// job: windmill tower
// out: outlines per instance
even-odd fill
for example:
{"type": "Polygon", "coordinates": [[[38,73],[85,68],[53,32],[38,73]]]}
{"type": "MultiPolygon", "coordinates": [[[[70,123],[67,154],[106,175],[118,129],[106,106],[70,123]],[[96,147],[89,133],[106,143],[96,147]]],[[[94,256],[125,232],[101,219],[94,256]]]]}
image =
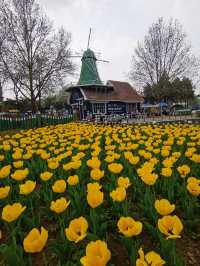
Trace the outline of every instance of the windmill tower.
{"type": "Polygon", "coordinates": [[[87,49],[83,54],[82,59],[81,58],[82,63],[80,77],[78,83],[80,85],[90,85],[94,84],[99,85],[103,85],[103,84],[100,78],[97,67],[97,61],[109,63],[107,62],[109,61],[97,59],[94,52],[89,48],[91,35],[91,27],[90,29],[89,36],[88,40],[87,49]]]}

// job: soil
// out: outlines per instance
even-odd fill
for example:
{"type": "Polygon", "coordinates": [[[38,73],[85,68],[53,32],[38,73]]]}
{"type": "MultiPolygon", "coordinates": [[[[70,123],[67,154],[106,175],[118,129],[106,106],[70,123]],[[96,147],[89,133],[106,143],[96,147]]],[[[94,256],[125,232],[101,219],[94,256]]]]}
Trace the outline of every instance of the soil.
{"type": "Polygon", "coordinates": [[[200,264],[200,239],[192,239],[188,236],[184,235],[183,238],[177,241],[177,245],[179,250],[181,250],[181,252],[183,255],[185,259],[186,266],[199,266],[200,264]]]}
{"type": "MultiPolygon", "coordinates": [[[[177,240],[177,247],[181,254],[184,256],[185,266],[200,266],[200,238],[198,239],[191,239],[191,236],[185,234],[182,238],[177,240]]],[[[128,255],[126,249],[122,246],[120,242],[116,241],[116,239],[111,235],[109,235],[108,242],[110,250],[111,250],[112,256],[111,264],[112,264],[116,266],[131,266],[128,259],[128,255]]],[[[145,247],[149,247],[149,250],[153,249],[152,245],[151,244],[150,240],[151,239],[145,238],[145,247]]]]}

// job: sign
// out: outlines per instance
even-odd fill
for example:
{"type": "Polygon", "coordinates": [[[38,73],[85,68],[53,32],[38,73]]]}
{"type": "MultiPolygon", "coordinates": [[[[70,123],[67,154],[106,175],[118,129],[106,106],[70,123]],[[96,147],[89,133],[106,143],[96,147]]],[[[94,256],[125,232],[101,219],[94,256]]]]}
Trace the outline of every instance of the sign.
{"type": "Polygon", "coordinates": [[[113,103],[111,102],[107,104],[107,112],[110,113],[117,114],[115,113],[119,114],[126,113],[126,107],[125,103],[117,102],[119,103],[113,103]]]}

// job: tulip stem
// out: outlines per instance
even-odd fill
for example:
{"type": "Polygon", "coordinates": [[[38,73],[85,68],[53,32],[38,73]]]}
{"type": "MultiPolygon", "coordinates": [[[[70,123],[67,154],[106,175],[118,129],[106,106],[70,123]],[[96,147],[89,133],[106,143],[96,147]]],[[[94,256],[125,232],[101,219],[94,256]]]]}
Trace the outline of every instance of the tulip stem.
{"type": "Polygon", "coordinates": [[[90,217],[92,222],[93,232],[96,236],[97,232],[97,228],[96,225],[97,227],[96,214],[94,209],[90,209],[90,217]]]}
{"type": "Polygon", "coordinates": [[[58,216],[60,228],[61,238],[62,240],[64,238],[63,235],[65,224],[64,226],[64,221],[62,217],[58,216]]]}
{"type": "Polygon", "coordinates": [[[10,224],[6,224],[6,225],[8,232],[11,232],[11,236],[13,245],[15,248],[17,244],[16,245],[16,241],[15,232],[16,232],[14,227],[12,227],[14,226],[10,224]]]}
{"type": "Polygon", "coordinates": [[[35,216],[33,210],[33,206],[32,197],[30,197],[30,207],[33,220],[34,224],[35,227],[35,216]]]}
{"type": "Polygon", "coordinates": [[[124,216],[128,216],[128,203],[126,199],[122,204],[122,208],[123,214],[124,216]]]}
{"type": "Polygon", "coordinates": [[[47,261],[45,252],[41,253],[43,254],[43,260],[44,266],[48,266],[48,262],[47,261]]]}
{"type": "Polygon", "coordinates": [[[130,264],[135,265],[136,261],[137,248],[138,244],[137,246],[137,240],[132,240],[131,238],[132,242],[131,240],[132,244],[132,246],[130,252],[131,256],[130,254],[131,262],[132,263],[130,264]]]}
{"type": "Polygon", "coordinates": [[[173,260],[173,264],[176,265],[177,265],[176,262],[176,243],[173,239],[171,242],[172,252],[173,260]]]}

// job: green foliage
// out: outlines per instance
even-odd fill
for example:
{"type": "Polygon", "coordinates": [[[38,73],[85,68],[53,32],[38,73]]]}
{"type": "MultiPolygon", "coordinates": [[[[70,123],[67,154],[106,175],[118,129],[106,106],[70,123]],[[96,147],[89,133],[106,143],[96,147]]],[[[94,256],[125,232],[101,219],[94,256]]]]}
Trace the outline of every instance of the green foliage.
{"type": "Polygon", "coordinates": [[[144,89],[144,94],[147,101],[153,103],[162,101],[169,102],[177,102],[179,101],[184,102],[187,104],[189,99],[190,101],[194,99],[194,87],[191,80],[187,78],[183,78],[181,81],[179,78],[174,79],[176,80],[171,81],[167,75],[163,75],[157,84],[149,85],[147,85],[144,89]]]}

